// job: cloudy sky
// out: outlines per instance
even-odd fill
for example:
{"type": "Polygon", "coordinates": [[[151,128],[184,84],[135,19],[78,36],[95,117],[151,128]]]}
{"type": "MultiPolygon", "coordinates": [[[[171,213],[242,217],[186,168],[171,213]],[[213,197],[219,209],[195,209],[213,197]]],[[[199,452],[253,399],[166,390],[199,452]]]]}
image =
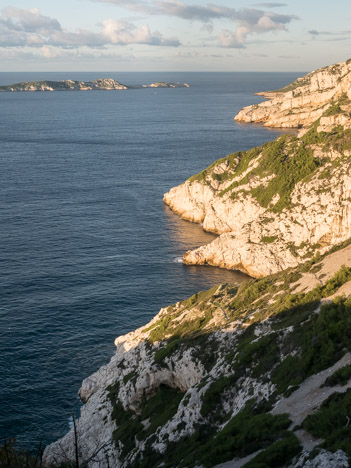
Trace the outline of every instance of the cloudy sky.
{"type": "Polygon", "coordinates": [[[209,3],[197,0],[18,0],[0,0],[0,71],[172,71],[307,71],[329,64],[351,58],[351,0],[292,0],[285,2],[251,2],[240,0],[213,0],[209,3]]]}

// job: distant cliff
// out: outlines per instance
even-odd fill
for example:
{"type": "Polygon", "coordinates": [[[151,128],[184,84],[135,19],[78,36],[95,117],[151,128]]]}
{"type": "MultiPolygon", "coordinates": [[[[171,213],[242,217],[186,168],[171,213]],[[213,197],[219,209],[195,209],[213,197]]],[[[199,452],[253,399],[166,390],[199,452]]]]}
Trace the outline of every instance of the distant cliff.
{"type": "Polygon", "coordinates": [[[236,121],[250,123],[260,123],[266,126],[287,128],[290,127],[306,127],[318,119],[330,106],[331,101],[338,101],[344,94],[351,98],[351,60],[348,61],[325,67],[312,72],[305,76],[298,79],[281,90],[263,93],[257,93],[269,99],[269,100],[259,104],[249,106],[242,109],[235,118],[236,121]]]}
{"type": "Polygon", "coordinates": [[[0,91],[5,92],[23,92],[46,91],[80,91],[103,90],[118,90],[137,89],[150,87],[151,88],[171,88],[190,87],[190,84],[184,83],[156,82],[152,84],[128,86],[112,79],[99,79],[91,81],[76,81],[72,80],[54,81],[43,81],[23,82],[4,86],[0,86],[0,91]]]}

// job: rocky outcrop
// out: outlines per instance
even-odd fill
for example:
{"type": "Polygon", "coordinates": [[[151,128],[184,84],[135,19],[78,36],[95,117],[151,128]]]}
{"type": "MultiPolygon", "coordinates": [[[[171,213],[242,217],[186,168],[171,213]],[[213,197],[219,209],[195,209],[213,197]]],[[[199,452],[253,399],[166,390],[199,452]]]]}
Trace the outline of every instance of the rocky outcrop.
{"type": "Polygon", "coordinates": [[[25,82],[13,84],[12,85],[0,86],[0,91],[5,92],[22,92],[45,91],[80,91],[103,90],[122,90],[142,88],[152,87],[153,88],[176,88],[185,87],[189,88],[190,84],[182,83],[157,82],[149,85],[141,85],[127,86],[113,79],[110,78],[106,79],[99,79],[91,81],[76,81],[72,80],[52,81],[43,81],[25,82]]]}
{"type": "Polygon", "coordinates": [[[320,453],[311,459],[310,458],[310,453],[308,452],[303,454],[296,465],[295,464],[296,468],[349,468],[348,458],[346,454],[341,450],[339,450],[334,453],[329,452],[321,449],[320,453]]]}
{"type": "Polygon", "coordinates": [[[257,93],[269,99],[268,101],[243,108],[235,118],[236,121],[249,123],[259,123],[269,127],[290,128],[292,127],[299,128],[308,126],[317,120],[330,106],[332,101],[339,99],[342,95],[346,95],[350,100],[351,96],[351,60],[340,63],[314,71],[307,75],[298,79],[288,86],[280,90],[266,93],[257,93]]]}
{"type": "MultiPolygon", "coordinates": [[[[207,264],[224,268],[240,270],[254,277],[262,277],[297,265],[317,252],[321,253],[351,236],[351,181],[350,175],[351,151],[351,102],[348,96],[351,62],[314,72],[298,80],[289,87],[289,91],[277,93],[283,101],[292,93],[311,104],[311,94],[316,93],[322,100],[325,89],[327,103],[319,108],[316,122],[300,131],[298,135],[285,135],[272,142],[246,152],[238,152],[213,163],[210,167],[164,195],[164,202],[184,219],[202,224],[204,230],[218,234],[219,238],[209,244],[185,253],[183,260],[185,264],[202,265],[207,264]]],[[[277,115],[285,107],[274,100],[261,106],[270,116],[277,115]]],[[[297,103],[298,111],[305,112],[302,104],[297,103]]],[[[255,116],[252,121],[259,121],[255,116]]]]}
{"type": "Polygon", "coordinates": [[[339,114],[321,118],[319,123],[298,139],[293,135],[284,136],[251,152],[237,153],[215,163],[202,173],[191,178],[183,184],[170,190],[164,197],[164,202],[184,219],[202,224],[205,230],[219,234],[218,238],[206,245],[185,254],[183,260],[187,264],[206,264],[243,271],[254,277],[261,277],[297,265],[318,251],[322,252],[351,236],[351,185],[350,168],[351,133],[348,127],[350,118],[342,128],[340,124],[344,117],[339,114]]]}
{"type": "Polygon", "coordinates": [[[351,282],[351,247],[347,246],[299,268],[260,280],[243,283],[239,289],[233,286],[219,286],[163,309],[146,326],[116,339],[116,353],[109,363],[83,382],[80,395],[85,403],[76,424],[76,435],[73,429],[63,438],[47,447],[44,454],[44,462],[55,464],[76,460],[76,437],[80,464],[91,468],[180,466],[212,466],[231,460],[231,466],[240,466],[250,462],[270,464],[271,456],[290,462],[291,466],[324,466],[316,464],[329,461],[329,467],[346,466],[346,454],[339,449],[337,440],[338,422],[329,437],[316,438],[310,418],[312,414],[323,410],[332,398],[348,398],[351,385],[350,378],[340,386],[337,379],[324,391],[319,387],[350,361],[351,330],[346,326],[349,313],[348,299],[338,297],[351,282]],[[311,405],[304,405],[299,395],[305,393],[311,385],[316,387],[311,405]],[[306,443],[306,428],[310,428],[316,441],[313,445],[306,443]],[[321,443],[325,449],[311,460],[310,451],[321,443]],[[340,450],[334,454],[330,444],[340,450]],[[305,430],[296,427],[297,420],[305,430]],[[329,353],[330,346],[334,346],[334,353],[329,353]]]}
{"type": "Polygon", "coordinates": [[[189,84],[185,83],[181,83],[179,82],[173,83],[161,81],[157,82],[155,82],[148,85],[142,85],[142,87],[159,88],[177,88],[184,87],[189,88],[190,86],[189,84]]]}

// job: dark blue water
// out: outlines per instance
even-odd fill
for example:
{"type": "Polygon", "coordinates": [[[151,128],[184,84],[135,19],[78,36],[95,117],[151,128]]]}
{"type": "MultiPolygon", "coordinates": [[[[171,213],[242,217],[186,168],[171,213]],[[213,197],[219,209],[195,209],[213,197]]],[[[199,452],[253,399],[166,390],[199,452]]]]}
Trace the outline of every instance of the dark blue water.
{"type": "Polygon", "coordinates": [[[114,350],[113,338],[145,323],[162,307],[218,283],[242,281],[244,275],[209,267],[187,267],[178,262],[186,250],[210,241],[215,237],[203,232],[199,226],[182,221],[162,204],[163,193],[205,167],[216,159],[236,150],[249,148],[274,138],[279,133],[255,126],[237,126],[232,118],[241,107],[261,100],[252,92],[283,87],[301,74],[251,73],[123,73],[119,74],[95,73],[37,74],[1,73],[0,84],[37,79],[93,79],[99,77],[112,77],[128,84],[149,83],[156,80],[185,81],[191,83],[191,89],[148,89],[116,92],[0,93],[0,223],[0,295],[0,437],[12,435],[31,447],[42,440],[46,444],[67,432],[69,416],[80,407],[76,394],[82,380],[108,361],[114,350]]]}

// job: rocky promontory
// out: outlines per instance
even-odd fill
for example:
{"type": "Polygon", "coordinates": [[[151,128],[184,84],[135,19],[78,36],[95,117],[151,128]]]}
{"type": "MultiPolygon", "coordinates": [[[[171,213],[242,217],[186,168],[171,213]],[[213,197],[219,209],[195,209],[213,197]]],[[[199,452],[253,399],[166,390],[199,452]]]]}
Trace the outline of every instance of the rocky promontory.
{"type": "Polygon", "coordinates": [[[121,90],[147,88],[179,88],[184,87],[189,88],[190,84],[177,82],[178,83],[164,82],[162,81],[149,84],[128,86],[110,78],[106,79],[99,79],[91,81],[76,81],[72,80],[52,81],[47,80],[43,81],[23,82],[4,86],[0,86],[0,91],[5,92],[24,92],[47,91],[81,91],[104,90],[121,90]]]}
{"type": "Polygon", "coordinates": [[[314,71],[298,79],[294,82],[280,90],[264,93],[256,93],[265,97],[269,100],[267,101],[243,108],[235,118],[235,121],[249,123],[259,123],[269,127],[288,128],[299,128],[308,126],[321,117],[324,112],[329,108],[332,101],[337,101],[344,95],[351,99],[351,60],[346,61],[314,71]]]}
{"type": "MultiPolygon", "coordinates": [[[[202,224],[203,229],[220,235],[214,241],[184,255],[183,262],[189,264],[207,264],[232,269],[238,269],[254,277],[262,277],[297,265],[318,252],[322,253],[351,236],[351,100],[351,88],[343,87],[349,78],[344,74],[345,79],[336,82],[337,90],[328,88],[331,99],[320,109],[318,119],[298,134],[281,136],[274,141],[248,151],[239,151],[213,163],[210,167],[164,195],[164,202],[184,219],[202,224]]],[[[330,70],[348,70],[348,63],[310,74],[305,80],[300,79],[296,82],[313,83],[312,91],[317,77],[321,83],[328,83],[326,76],[330,76],[330,70]]]]}

